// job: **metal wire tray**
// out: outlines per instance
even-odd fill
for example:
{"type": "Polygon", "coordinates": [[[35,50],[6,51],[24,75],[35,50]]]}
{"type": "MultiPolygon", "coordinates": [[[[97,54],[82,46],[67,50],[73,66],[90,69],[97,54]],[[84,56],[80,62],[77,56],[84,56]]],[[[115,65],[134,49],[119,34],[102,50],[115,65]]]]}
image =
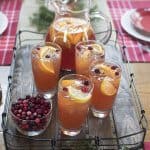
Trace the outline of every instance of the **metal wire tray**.
{"type": "MultiPolygon", "coordinates": [[[[143,145],[146,132],[147,122],[144,114],[145,112],[142,108],[139,97],[136,90],[134,82],[134,74],[130,70],[130,65],[128,61],[126,61],[125,49],[125,45],[119,47],[116,40],[110,40],[105,46],[106,52],[106,59],[110,59],[117,60],[120,64],[123,71],[122,76],[121,83],[112,112],[111,112],[110,116],[105,119],[98,119],[92,116],[90,111],[86,123],[83,127],[82,132],[78,136],[72,137],[65,136],[60,132],[58,120],[57,115],[57,97],[53,97],[53,105],[55,109],[53,109],[53,115],[50,123],[48,127],[45,132],[38,136],[32,137],[24,136],[19,133],[16,129],[11,121],[10,117],[9,108],[10,101],[15,100],[16,92],[22,94],[32,94],[34,86],[32,76],[30,56],[31,45],[43,40],[44,36],[38,33],[29,31],[19,31],[16,37],[16,44],[14,48],[14,58],[11,66],[10,73],[8,80],[9,82],[4,111],[2,115],[2,123],[4,140],[6,149],[13,150],[88,150],[111,149],[138,149],[143,148],[143,145]],[[23,38],[28,37],[30,38],[23,38]]],[[[61,71],[61,76],[67,73],[71,73],[68,71],[61,71]]]]}

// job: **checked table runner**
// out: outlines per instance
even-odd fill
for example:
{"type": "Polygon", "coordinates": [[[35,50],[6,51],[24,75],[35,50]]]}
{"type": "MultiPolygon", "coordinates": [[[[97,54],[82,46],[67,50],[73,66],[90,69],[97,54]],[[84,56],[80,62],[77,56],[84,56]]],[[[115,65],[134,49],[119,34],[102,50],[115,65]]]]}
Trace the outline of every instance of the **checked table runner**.
{"type": "Polygon", "coordinates": [[[13,51],[14,44],[15,40],[15,36],[17,31],[17,28],[19,17],[22,1],[23,0],[0,0],[0,11],[2,12],[7,16],[8,20],[8,26],[5,32],[1,35],[0,36],[0,65],[10,65],[11,63],[13,51]]]}

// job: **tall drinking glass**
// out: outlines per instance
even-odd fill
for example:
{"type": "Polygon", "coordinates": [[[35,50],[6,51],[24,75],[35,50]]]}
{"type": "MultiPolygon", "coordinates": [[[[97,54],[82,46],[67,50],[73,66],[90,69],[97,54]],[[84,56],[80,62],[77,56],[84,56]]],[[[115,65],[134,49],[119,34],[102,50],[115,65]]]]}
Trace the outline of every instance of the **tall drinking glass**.
{"type": "Polygon", "coordinates": [[[56,89],[56,88],[59,76],[61,61],[61,54],[62,50],[61,49],[57,44],[49,42],[50,43],[43,44],[39,44],[32,49],[32,67],[33,75],[37,91],[42,94],[44,94],[44,97],[46,98],[50,98],[55,95],[56,89]]]}
{"type": "Polygon", "coordinates": [[[76,73],[88,76],[89,74],[89,67],[91,63],[92,62],[96,60],[98,60],[102,62],[104,62],[105,52],[103,44],[94,40],[89,40],[87,41],[79,42],[76,46],[75,65],[76,63],[76,73]]]}
{"type": "Polygon", "coordinates": [[[92,64],[90,68],[90,77],[92,80],[94,84],[94,89],[91,102],[91,109],[95,117],[104,118],[108,115],[112,108],[117,94],[120,82],[121,76],[121,68],[118,64],[111,62],[106,62],[102,63],[100,62],[96,62],[92,64]]]}
{"type": "Polygon", "coordinates": [[[84,123],[86,119],[88,113],[90,101],[91,98],[94,85],[88,77],[81,75],[73,74],[69,74],[71,75],[67,75],[61,78],[59,82],[58,95],[58,111],[61,130],[65,135],[74,136],[80,133],[82,126],[84,123]]]}

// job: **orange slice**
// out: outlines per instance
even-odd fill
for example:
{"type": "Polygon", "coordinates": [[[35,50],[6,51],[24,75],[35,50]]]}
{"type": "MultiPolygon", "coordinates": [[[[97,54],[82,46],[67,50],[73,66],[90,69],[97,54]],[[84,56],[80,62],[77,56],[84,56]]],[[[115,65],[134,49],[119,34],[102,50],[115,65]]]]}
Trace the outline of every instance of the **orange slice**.
{"type": "Polygon", "coordinates": [[[94,53],[99,54],[103,54],[104,52],[104,51],[101,45],[97,44],[92,44],[93,50],[94,53]]]}
{"type": "Polygon", "coordinates": [[[69,88],[69,95],[72,99],[70,100],[72,100],[79,103],[85,103],[90,100],[91,96],[92,96],[91,93],[85,93],[80,90],[82,89],[77,89],[71,86],[69,86],[68,90],[69,88]]]}
{"type": "Polygon", "coordinates": [[[39,63],[39,65],[42,71],[45,72],[52,74],[56,73],[55,72],[54,67],[54,65],[52,61],[48,61],[40,60],[39,63]]]}
{"type": "Polygon", "coordinates": [[[81,58],[85,59],[88,59],[91,55],[91,51],[90,50],[86,50],[84,51],[82,56],[84,56],[81,58]]]}
{"type": "Polygon", "coordinates": [[[58,36],[56,36],[53,41],[58,44],[63,48],[71,48],[71,44],[69,38],[68,40],[68,35],[65,40],[65,37],[62,35],[58,36]],[[63,41],[66,40],[66,42],[63,41]]]}
{"type": "Polygon", "coordinates": [[[117,90],[112,82],[112,80],[111,82],[108,78],[104,78],[104,79],[101,84],[100,87],[100,89],[103,94],[108,96],[112,96],[116,94],[117,90]]]}
{"type": "Polygon", "coordinates": [[[71,44],[75,45],[82,40],[82,33],[78,33],[76,34],[77,33],[70,34],[69,32],[68,37],[68,38],[71,44]]]}
{"type": "Polygon", "coordinates": [[[45,46],[44,48],[43,46],[39,52],[40,60],[39,61],[39,65],[42,71],[54,74],[55,72],[53,61],[54,60],[46,59],[45,56],[47,55],[51,55],[55,50],[55,48],[50,46],[45,46]]]}
{"type": "Polygon", "coordinates": [[[63,87],[67,87],[72,85],[76,82],[73,80],[62,80],[61,84],[62,84],[63,87]]]}

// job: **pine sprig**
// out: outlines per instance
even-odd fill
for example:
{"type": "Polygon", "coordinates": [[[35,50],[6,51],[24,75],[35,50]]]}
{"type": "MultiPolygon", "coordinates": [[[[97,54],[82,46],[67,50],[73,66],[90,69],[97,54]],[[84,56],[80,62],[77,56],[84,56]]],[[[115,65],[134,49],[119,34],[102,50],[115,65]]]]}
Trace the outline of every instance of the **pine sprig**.
{"type": "Polygon", "coordinates": [[[47,31],[47,29],[49,26],[53,21],[55,15],[54,12],[48,10],[45,6],[41,6],[39,9],[39,12],[38,13],[34,13],[32,17],[30,17],[30,21],[32,25],[37,27],[37,29],[39,32],[42,31],[47,31]]]}
{"type": "MultiPolygon", "coordinates": [[[[53,21],[55,16],[55,13],[52,11],[48,10],[48,8],[44,6],[40,6],[39,10],[36,14],[35,12],[31,18],[30,16],[30,23],[37,28],[37,31],[41,32],[45,32],[49,29],[48,28],[53,21]]],[[[79,10],[82,9],[83,5],[83,3],[80,3],[75,9],[75,10],[79,10]]],[[[96,4],[94,7],[90,9],[90,12],[96,10],[97,8],[96,4]]]]}

